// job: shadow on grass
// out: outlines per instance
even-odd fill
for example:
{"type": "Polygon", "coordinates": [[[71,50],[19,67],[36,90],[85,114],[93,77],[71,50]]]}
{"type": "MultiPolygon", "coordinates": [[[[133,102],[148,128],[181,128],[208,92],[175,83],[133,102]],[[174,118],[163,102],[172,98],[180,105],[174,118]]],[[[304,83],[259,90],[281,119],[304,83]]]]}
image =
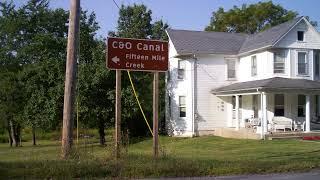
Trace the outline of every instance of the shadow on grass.
{"type": "Polygon", "coordinates": [[[272,160],[268,159],[254,160],[232,160],[227,161],[219,160],[197,160],[190,158],[173,157],[172,155],[155,159],[148,155],[140,155],[134,154],[124,155],[120,160],[114,160],[111,156],[104,159],[80,154],[79,157],[68,160],[42,160],[40,159],[20,160],[9,162],[0,162],[0,179],[4,178],[70,178],[109,177],[132,178],[155,177],[181,177],[226,175],[247,174],[284,172],[314,168],[319,168],[319,158],[311,159],[306,159],[302,156],[295,157],[291,159],[281,160],[272,160]]]}

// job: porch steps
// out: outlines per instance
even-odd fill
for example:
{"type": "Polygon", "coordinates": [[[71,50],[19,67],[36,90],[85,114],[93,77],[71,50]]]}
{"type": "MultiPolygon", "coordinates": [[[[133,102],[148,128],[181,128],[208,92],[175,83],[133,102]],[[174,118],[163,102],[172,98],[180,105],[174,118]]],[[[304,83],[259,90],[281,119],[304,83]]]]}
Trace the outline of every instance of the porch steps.
{"type": "Polygon", "coordinates": [[[276,140],[291,139],[301,139],[304,137],[300,136],[270,136],[266,138],[269,140],[276,140]]]}
{"type": "Polygon", "coordinates": [[[303,132],[283,132],[281,133],[275,133],[266,135],[266,139],[271,140],[289,139],[303,139],[305,137],[320,136],[320,132],[311,132],[307,133],[303,132]]]}
{"type": "Polygon", "coordinates": [[[229,138],[246,139],[260,139],[260,135],[258,134],[257,134],[251,130],[245,129],[246,128],[241,128],[237,131],[233,128],[218,128],[216,129],[215,130],[214,135],[229,138]]]}

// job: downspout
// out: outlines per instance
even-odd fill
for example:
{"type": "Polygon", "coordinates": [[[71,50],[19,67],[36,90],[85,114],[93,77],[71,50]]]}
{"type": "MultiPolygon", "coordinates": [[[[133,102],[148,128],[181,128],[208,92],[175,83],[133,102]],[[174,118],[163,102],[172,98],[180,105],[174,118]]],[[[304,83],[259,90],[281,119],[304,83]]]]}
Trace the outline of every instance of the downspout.
{"type": "Polygon", "coordinates": [[[193,72],[192,70],[193,74],[192,85],[191,84],[192,92],[192,137],[195,136],[195,126],[194,122],[195,123],[196,114],[195,110],[196,112],[196,105],[197,105],[195,101],[196,101],[196,96],[195,98],[196,92],[195,94],[196,84],[196,77],[197,63],[197,59],[195,54],[193,54],[193,72]]]}

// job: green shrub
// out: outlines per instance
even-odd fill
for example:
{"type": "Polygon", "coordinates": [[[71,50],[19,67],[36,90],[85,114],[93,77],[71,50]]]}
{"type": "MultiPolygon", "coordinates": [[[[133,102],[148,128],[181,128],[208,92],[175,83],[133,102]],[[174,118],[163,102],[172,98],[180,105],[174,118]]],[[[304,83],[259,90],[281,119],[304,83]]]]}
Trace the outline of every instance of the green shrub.
{"type": "Polygon", "coordinates": [[[0,134],[0,143],[8,143],[8,135],[4,134],[0,134]]]}

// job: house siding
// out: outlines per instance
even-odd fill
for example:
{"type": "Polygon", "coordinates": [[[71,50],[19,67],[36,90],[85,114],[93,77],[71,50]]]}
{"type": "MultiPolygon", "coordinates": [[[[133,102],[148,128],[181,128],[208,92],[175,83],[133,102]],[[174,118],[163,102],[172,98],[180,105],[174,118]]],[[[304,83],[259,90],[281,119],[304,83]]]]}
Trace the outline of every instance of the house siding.
{"type": "Polygon", "coordinates": [[[227,98],[221,98],[214,95],[211,92],[212,89],[230,84],[233,81],[227,81],[227,74],[226,61],[225,56],[221,55],[210,55],[208,56],[199,56],[197,62],[196,88],[195,89],[197,99],[196,102],[196,109],[197,117],[195,122],[195,126],[196,130],[201,131],[205,131],[212,130],[218,127],[226,127],[227,123],[226,119],[228,118],[227,107],[229,102],[228,102],[227,98]]]}
{"type": "MultiPolygon", "coordinates": [[[[213,131],[218,128],[231,127],[236,127],[236,122],[233,118],[232,97],[228,96],[219,97],[212,94],[211,90],[237,82],[241,82],[257,80],[275,77],[294,78],[302,78],[311,80],[315,80],[314,75],[314,53],[315,49],[320,49],[320,37],[318,33],[303,20],[280,40],[274,47],[242,56],[214,55],[204,54],[202,55],[196,54],[192,57],[176,58],[177,53],[171,40],[169,42],[169,61],[170,67],[167,75],[166,118],[168,131],[170,135],[181,136],[186,136],[201,135],[213,131]],[[274,57],[274,51],[280,49],[285,51],[285,73],[281,74],[275,74],[273,69],[274,57]],[[308,68],[309,75],[298,75],[297,70],[297,66],[298,62],[297,55],[299,51],[307,52],[308,68]],[[236,78],[231,80],[227,78],[227,62],[230,59],[236,59],[236,78]],[[179,117],[179,96],[186,96],[186,117],[183,118],[179,117]],[[178,79],[178,61],[182,61],[186,62],[185,77],[183,80],[178,79]],[[251,56],[257,56],[257,75],[252,76],[251,71],[251,56]],[[305,42],[297,42],[297,30],[303,30],[305,35],[305,42]]],[[[240,127],[245,127],[245,119],[251,118],[254,114],[252,107],[253,95],[243,95],[242,98],[240,122],[240,127]]],[[[297,119],[297,112],[298,94],[285,94],[285,116],[293,119],[297,119]]],[[[267,92],[267,119],[270,124],[274,116],[274,94],[267,92]]],[[[258,93],[258,118],[262,117],[260,96],[258,93]]],[[[315,104],[315,98],[311,95],[311,105],[315,104]]],[[[315,107],[311,106],[311,114],[315,113],[315,107]]]]}
{"type": "Polygon", "coordinates": [[[320,37],[318,33],[313,27],[308,25],[307,22],[306,22],[302,20],[278,42],[275,46],[276,47],[283,48],[287,48],[306,49],[320,49],[320,37]],[[297,31],[304,31],[304,40],[303,42],[299,42],[297,39],[297,31]]]}

